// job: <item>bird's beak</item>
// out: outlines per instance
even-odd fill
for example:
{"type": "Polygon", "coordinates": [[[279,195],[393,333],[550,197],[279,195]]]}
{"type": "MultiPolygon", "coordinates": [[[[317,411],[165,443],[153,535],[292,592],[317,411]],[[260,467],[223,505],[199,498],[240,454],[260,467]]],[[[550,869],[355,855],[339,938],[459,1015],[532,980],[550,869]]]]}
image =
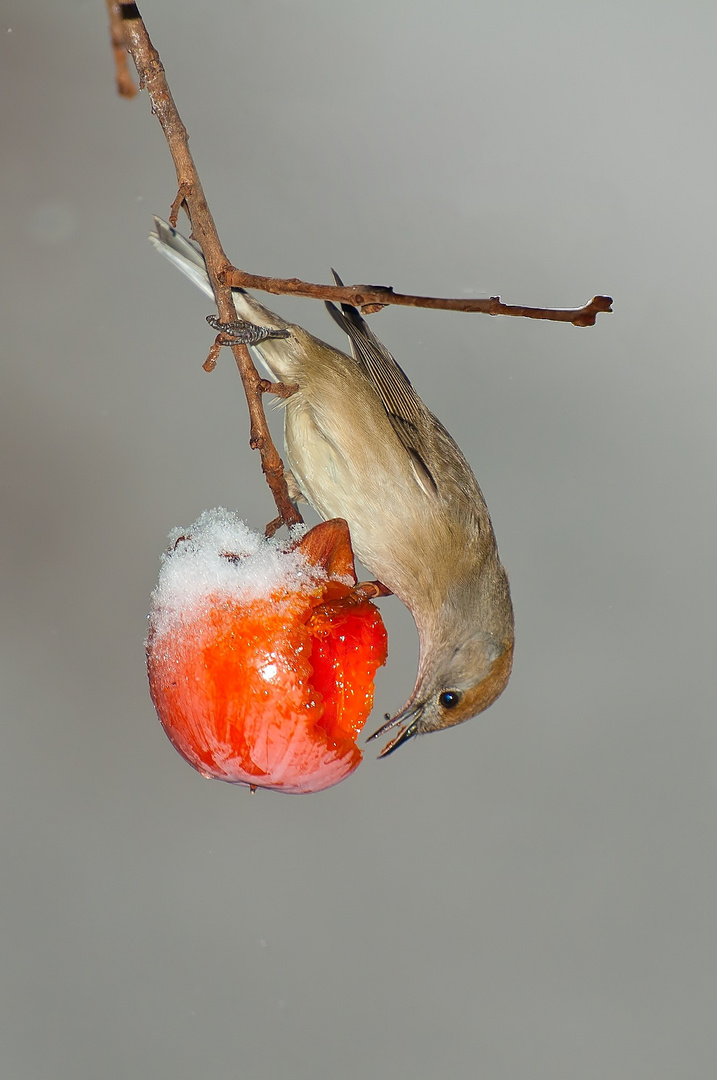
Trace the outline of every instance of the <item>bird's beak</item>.
{"type": "Polygon", "coordinates": [[[404,710],[392,718],[387,718],[387,722],[371,735],[367,741],[371,741],[382,736],[400,724],[404,725],[396,736],[383,748],[378,757],[383,758],[389,755],[412,738],[418,733],[418,726],[423,710],[423,704],[417,704],[404,710]]]}

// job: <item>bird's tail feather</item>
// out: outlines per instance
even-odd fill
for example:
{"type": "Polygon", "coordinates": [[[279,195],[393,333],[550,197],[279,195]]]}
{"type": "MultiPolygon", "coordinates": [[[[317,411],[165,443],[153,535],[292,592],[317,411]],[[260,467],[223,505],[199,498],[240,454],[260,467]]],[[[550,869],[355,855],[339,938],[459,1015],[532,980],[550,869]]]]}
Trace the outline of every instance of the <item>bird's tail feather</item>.
{"type": "Polygon", "coordinates": [[[157,250],[210,298],[214,300],[214,295],[207,272],[204,258],[198,245],[183,236],[168,223],[154,216],[155,230],[149,234],[149,240],[157,250]]]}

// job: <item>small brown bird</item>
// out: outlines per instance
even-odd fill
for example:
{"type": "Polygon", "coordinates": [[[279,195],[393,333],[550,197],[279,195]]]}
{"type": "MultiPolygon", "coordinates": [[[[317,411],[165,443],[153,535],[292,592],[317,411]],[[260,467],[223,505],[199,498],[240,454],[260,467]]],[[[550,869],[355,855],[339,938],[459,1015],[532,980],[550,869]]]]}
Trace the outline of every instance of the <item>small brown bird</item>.
{"type": "MultiPolygon", "coordinates": [[[[276,337],[251,332],[247,337],[274,379],[299,386],[286,401],[284,430],[287,461],[300,492],[324,519],[342,517],[348,522],[353,547],[362,564],[410,609],[418,629],[420,648],[416,685],[406,705],[370,737],[376,738],[397,727],[402,728],[379,756],[385,756],[414,736],[462,723],[490,706],[506,687],[512,667],[514,622],[507,575],[499,559],[494,532],[483,495],[464,455],[440,422],[424,405],[401,368],[354,307],[325,305],[349,338],[353,356],[347,355],[268,310],[245,291],[237,288],[233,296],[238,318],[276,337]]],[[[200,249],[157,217],[151,239],[157,248],[210,297],[214,297],[200,249]]]]}

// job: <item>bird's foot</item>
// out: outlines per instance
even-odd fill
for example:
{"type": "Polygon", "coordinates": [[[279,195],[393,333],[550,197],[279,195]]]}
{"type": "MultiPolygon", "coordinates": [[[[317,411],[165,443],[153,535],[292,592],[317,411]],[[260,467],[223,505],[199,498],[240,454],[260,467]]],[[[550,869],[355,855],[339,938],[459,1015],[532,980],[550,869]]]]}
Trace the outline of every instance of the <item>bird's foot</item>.
{"type": "Polygon", "coordinates": [[[331,617],[346,614],[347,607],[358,606],[362,605],[381,596],[392,595],[392,591],[378,581],[360,582],[352,588],[349,593],[337,600],[327,602],[318,606],[314,611],[331,617]]]}
{"type": "Polygon", "coordinates": [[[248,345],[255,345],[269,338],[285,338],[289,336],[289,330],[267,328],[240,319],[222,323],[214,314],[206,317],[208,324],[222,335],[223,339],[220,344],[229,346],[237,344],[248,345]]]}

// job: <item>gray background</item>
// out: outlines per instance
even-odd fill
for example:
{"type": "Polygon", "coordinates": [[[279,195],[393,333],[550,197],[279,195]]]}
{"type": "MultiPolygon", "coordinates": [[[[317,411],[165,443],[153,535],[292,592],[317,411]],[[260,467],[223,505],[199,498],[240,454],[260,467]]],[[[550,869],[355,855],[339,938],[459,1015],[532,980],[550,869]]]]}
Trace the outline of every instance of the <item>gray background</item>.
{"type": "MultiPolygon", "coordinates": [[[[211,306],[156,256],[145,239],[151,212],[166,212],[175,190],[170,159],[145,97],[128,104],[115,96],[103,3],[6,0],[0,30],[2,115],[2,608],[0,1068],[7,1080],[436,1077],[557,1080],[713,1077],[717,1054],[715,813],[717,798],[717,735],[714,724],[715,82],[716,7],[706,2],[389,3],[143,0],[142,10],[165,63],[228,254],[250,270],[325,280],[332,264],[348,279],[443,295],[501,295],[506,302],[578,306],[600,291],[615,296],[615,312],[592,329],[456,314],[385,310],[373,324],[465,450],[485,491],[513,588],[518,634],[513,682],[485,716],[377,762],[373,750],[347,783],[313,798],[257,794],[201,779],[169,747],[148,700],[142,650],[147,605],[167,531],[217,503],[237,507],[260,528],[273,509],[250,449],[240,384],[228,355],[211,377],[200,366],[212,337],[202,319],[211,306]]],[[[371,725],[405,701],[415,674],[416,635],[398,601],[382,601],[392,645],[371,725]]],[[[319,304],[277,301],[280,311],[340,342],[319,304]]]]}

